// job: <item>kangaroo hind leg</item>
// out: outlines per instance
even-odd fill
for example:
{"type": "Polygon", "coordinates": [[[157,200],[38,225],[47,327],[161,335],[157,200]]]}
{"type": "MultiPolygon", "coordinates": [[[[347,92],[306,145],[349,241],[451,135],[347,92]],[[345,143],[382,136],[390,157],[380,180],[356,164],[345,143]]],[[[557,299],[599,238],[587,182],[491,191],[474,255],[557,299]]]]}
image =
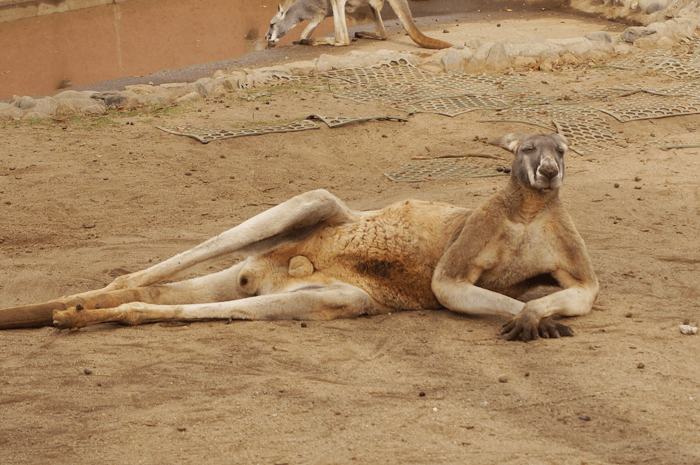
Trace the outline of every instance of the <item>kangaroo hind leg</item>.
{"type": "Polygon", "coordinates": [[[373,15],[375,23],[375,32],[361,31],[355,33],[355,38],[365,38],[379,40],[386,40],[388,36],[381,15],[381,10],[385,0],[371,0],[369,3],[370,9],[373,15]]]}

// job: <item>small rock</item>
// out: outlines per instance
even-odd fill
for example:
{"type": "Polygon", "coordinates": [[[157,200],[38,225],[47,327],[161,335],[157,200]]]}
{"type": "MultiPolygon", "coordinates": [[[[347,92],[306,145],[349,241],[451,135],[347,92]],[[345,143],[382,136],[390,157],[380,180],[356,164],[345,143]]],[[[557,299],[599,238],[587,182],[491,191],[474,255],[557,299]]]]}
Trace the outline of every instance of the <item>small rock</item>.
{"type": "Polygon", "coordinates": [[[698,327],[693,327],[689,325],[681,325],[680,324],[679,329],[682,334],[690,335],[695,334],[698,332],[698,327]]]}
{"type": "Polygon", "coordinates": [[[592,419],[589,415],[585,414],[582,414],[578,416],[579,419],[583,421],[590,421],[592,419]]]}
{"type": "Polygon", "coordinates": [[[182,432],[184,432],[188,429],[185,427],[177,427],[177,431],[182,432]]]}
{"type": "Polygon", "coordinates": [[[426,395],[424,391],[423,393],[422,390],[419,394],[420,397],[424,397],[426,395]]]}
{"type": "Polygon", "coordinates": [[[614,188],[619,188],[620,186],[620,184],[618,183],[614,183],[614,188]]]}
{"type": "Polygon", "coordinates": [[[499,382],[502,383],[506,383],[508,382],[508,378],[505,376],[500,376],[498,379],[499,382]]]}
{"type": "Polygon", "coordinates": [[[91,369],[86,368],[83,370],[84,374],[89,375],[91,375],[93,373],[91,369]]]}
{"type": "Polygon", "coordinates": [[[300,326],[303,328],[306,328],[307,327],[307,323],[303,322],[302,322],[300,326]]]}
{"type": "Polygon", "coordinates": [[[645,366],[645,364],[640,362],[639,364],[638,362],[637,368],[639,369],[643,369],[645,366]]]}
{"type": "Polygon", "coordinates": [[[625,316],[627,318],[632,318],[633,315],[632,312],[628,312],[625,316]]]}
{"type": "Polygon", "coordinates": [[[499,23],[498,22],[496,26],[498,27],[501,27],[501,24],[499,23]]]}

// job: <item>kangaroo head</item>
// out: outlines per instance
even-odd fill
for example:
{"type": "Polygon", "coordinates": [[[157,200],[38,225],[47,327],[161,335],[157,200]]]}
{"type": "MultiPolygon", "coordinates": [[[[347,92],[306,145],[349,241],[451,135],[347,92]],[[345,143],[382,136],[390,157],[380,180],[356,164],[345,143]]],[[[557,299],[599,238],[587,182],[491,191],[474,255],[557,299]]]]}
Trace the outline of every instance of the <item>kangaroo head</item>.
{"type": "Polygon", "coordinates": [[[287,13],[292,3],[289,1],[284,1],[279,4],[276,13],[271,20],[268,30],[265,36],[265,40],[270,44],[275,44],[291,29],[299,22],[288,18],[287,13]]]}
{"type": "Polygon", "coordinates": [[[512,171],[512,175],[517,181],[530,188],[547,191],[558,188],[563,181],[565,170],[564,155],[568,148],[568,140],[559,134],[508,134],[495,144],[515,154],[512,171]]]}

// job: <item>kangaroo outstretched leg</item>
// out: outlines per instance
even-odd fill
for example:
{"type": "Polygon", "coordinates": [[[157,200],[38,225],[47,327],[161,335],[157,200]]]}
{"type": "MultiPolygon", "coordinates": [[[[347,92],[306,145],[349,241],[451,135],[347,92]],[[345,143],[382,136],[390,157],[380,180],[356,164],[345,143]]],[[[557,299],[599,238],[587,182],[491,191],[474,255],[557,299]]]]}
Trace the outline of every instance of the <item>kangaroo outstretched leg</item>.
{"type": "Polygon", "coordinates": [[[145,270],[118,277],[114,282],[107,286],[104,290],[112,290],[145,286],[161,281],[200,263],[231,253],[252,251],[259,252],[274,249],[280,242],[298,240],[306,232],[322,224],[337,224],[351,220],[354,216],[353,212],[340,200],[325,190],[320,189],[302,194],[259,214],[235,227],[197,246],[145,270]]]}
{"type": "MultiPolygon", "coordinates": [[[[156,303],[171,303],[163,296],[196,296],[196,289],[183,290],[187,285],[202,284],[203,281],[192,280],[178,288],[169,285],[145,288],[150,285],[171,277],[197,264],[234,252],[244,253],[261,252],[273,249],[282,243],[303,240],[306,234],[324,225],[341,223],[353,219],[355,214],[340,200],[325,190],[316,190],[299,195],[250,219],[231,229],[191,249],[144,270],[119,277],[105,288],[58,299],[37,305],[0,309],[0,329],[43,326],[52,324],[54,310],[63,310],[80,305],[84,308],[113,308],[123,303],[143,300],[156,303]]],[[[236,266],[224,272],[204,277],[216,281],[216,277],[236,273],[236,266]]],[[[208,286],[202,292],[218,293],[221,286],[208,286]]],[[[217,300],[238,298],[234,296],[220,296],[217,300]]],[[[193,300],[199,302],[211,298],[207,296],[193,300]]]]}
{"type": "Polygon", "coordinates": [[[340,318],[352,318],[364,314],[382,312],[382,307],[378,304],[363,290],[345,283],[339,283],[326,286],[315,286],[303,287],[295,291],[252,297],[224,302],[181,305],[159,305],[140,302],[126,303],[115,308],[101,309],[80,309],[73,307],[64,311],[57,311],[54,315],[54,325],[59,328],[78,328],[100,323],[113,322],[135,325],[160,321],[188,321],[222,319],[261,320],[328,320],[340,318]]]}

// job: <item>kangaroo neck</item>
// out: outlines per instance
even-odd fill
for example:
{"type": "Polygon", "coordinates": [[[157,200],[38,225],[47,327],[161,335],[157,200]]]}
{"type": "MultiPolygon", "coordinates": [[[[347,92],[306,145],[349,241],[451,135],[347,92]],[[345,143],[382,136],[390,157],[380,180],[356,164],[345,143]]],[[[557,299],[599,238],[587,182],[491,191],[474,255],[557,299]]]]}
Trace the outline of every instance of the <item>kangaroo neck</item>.
{"type": "Polygon", "coordinates": [[[525,223],[531,222],[539,213],[555,204],[559,202],[558,192],[558,188],[545,191],[526,186],[512,176],[509,181],[502,194],[508,217],[514,222],[525,223]]]}

